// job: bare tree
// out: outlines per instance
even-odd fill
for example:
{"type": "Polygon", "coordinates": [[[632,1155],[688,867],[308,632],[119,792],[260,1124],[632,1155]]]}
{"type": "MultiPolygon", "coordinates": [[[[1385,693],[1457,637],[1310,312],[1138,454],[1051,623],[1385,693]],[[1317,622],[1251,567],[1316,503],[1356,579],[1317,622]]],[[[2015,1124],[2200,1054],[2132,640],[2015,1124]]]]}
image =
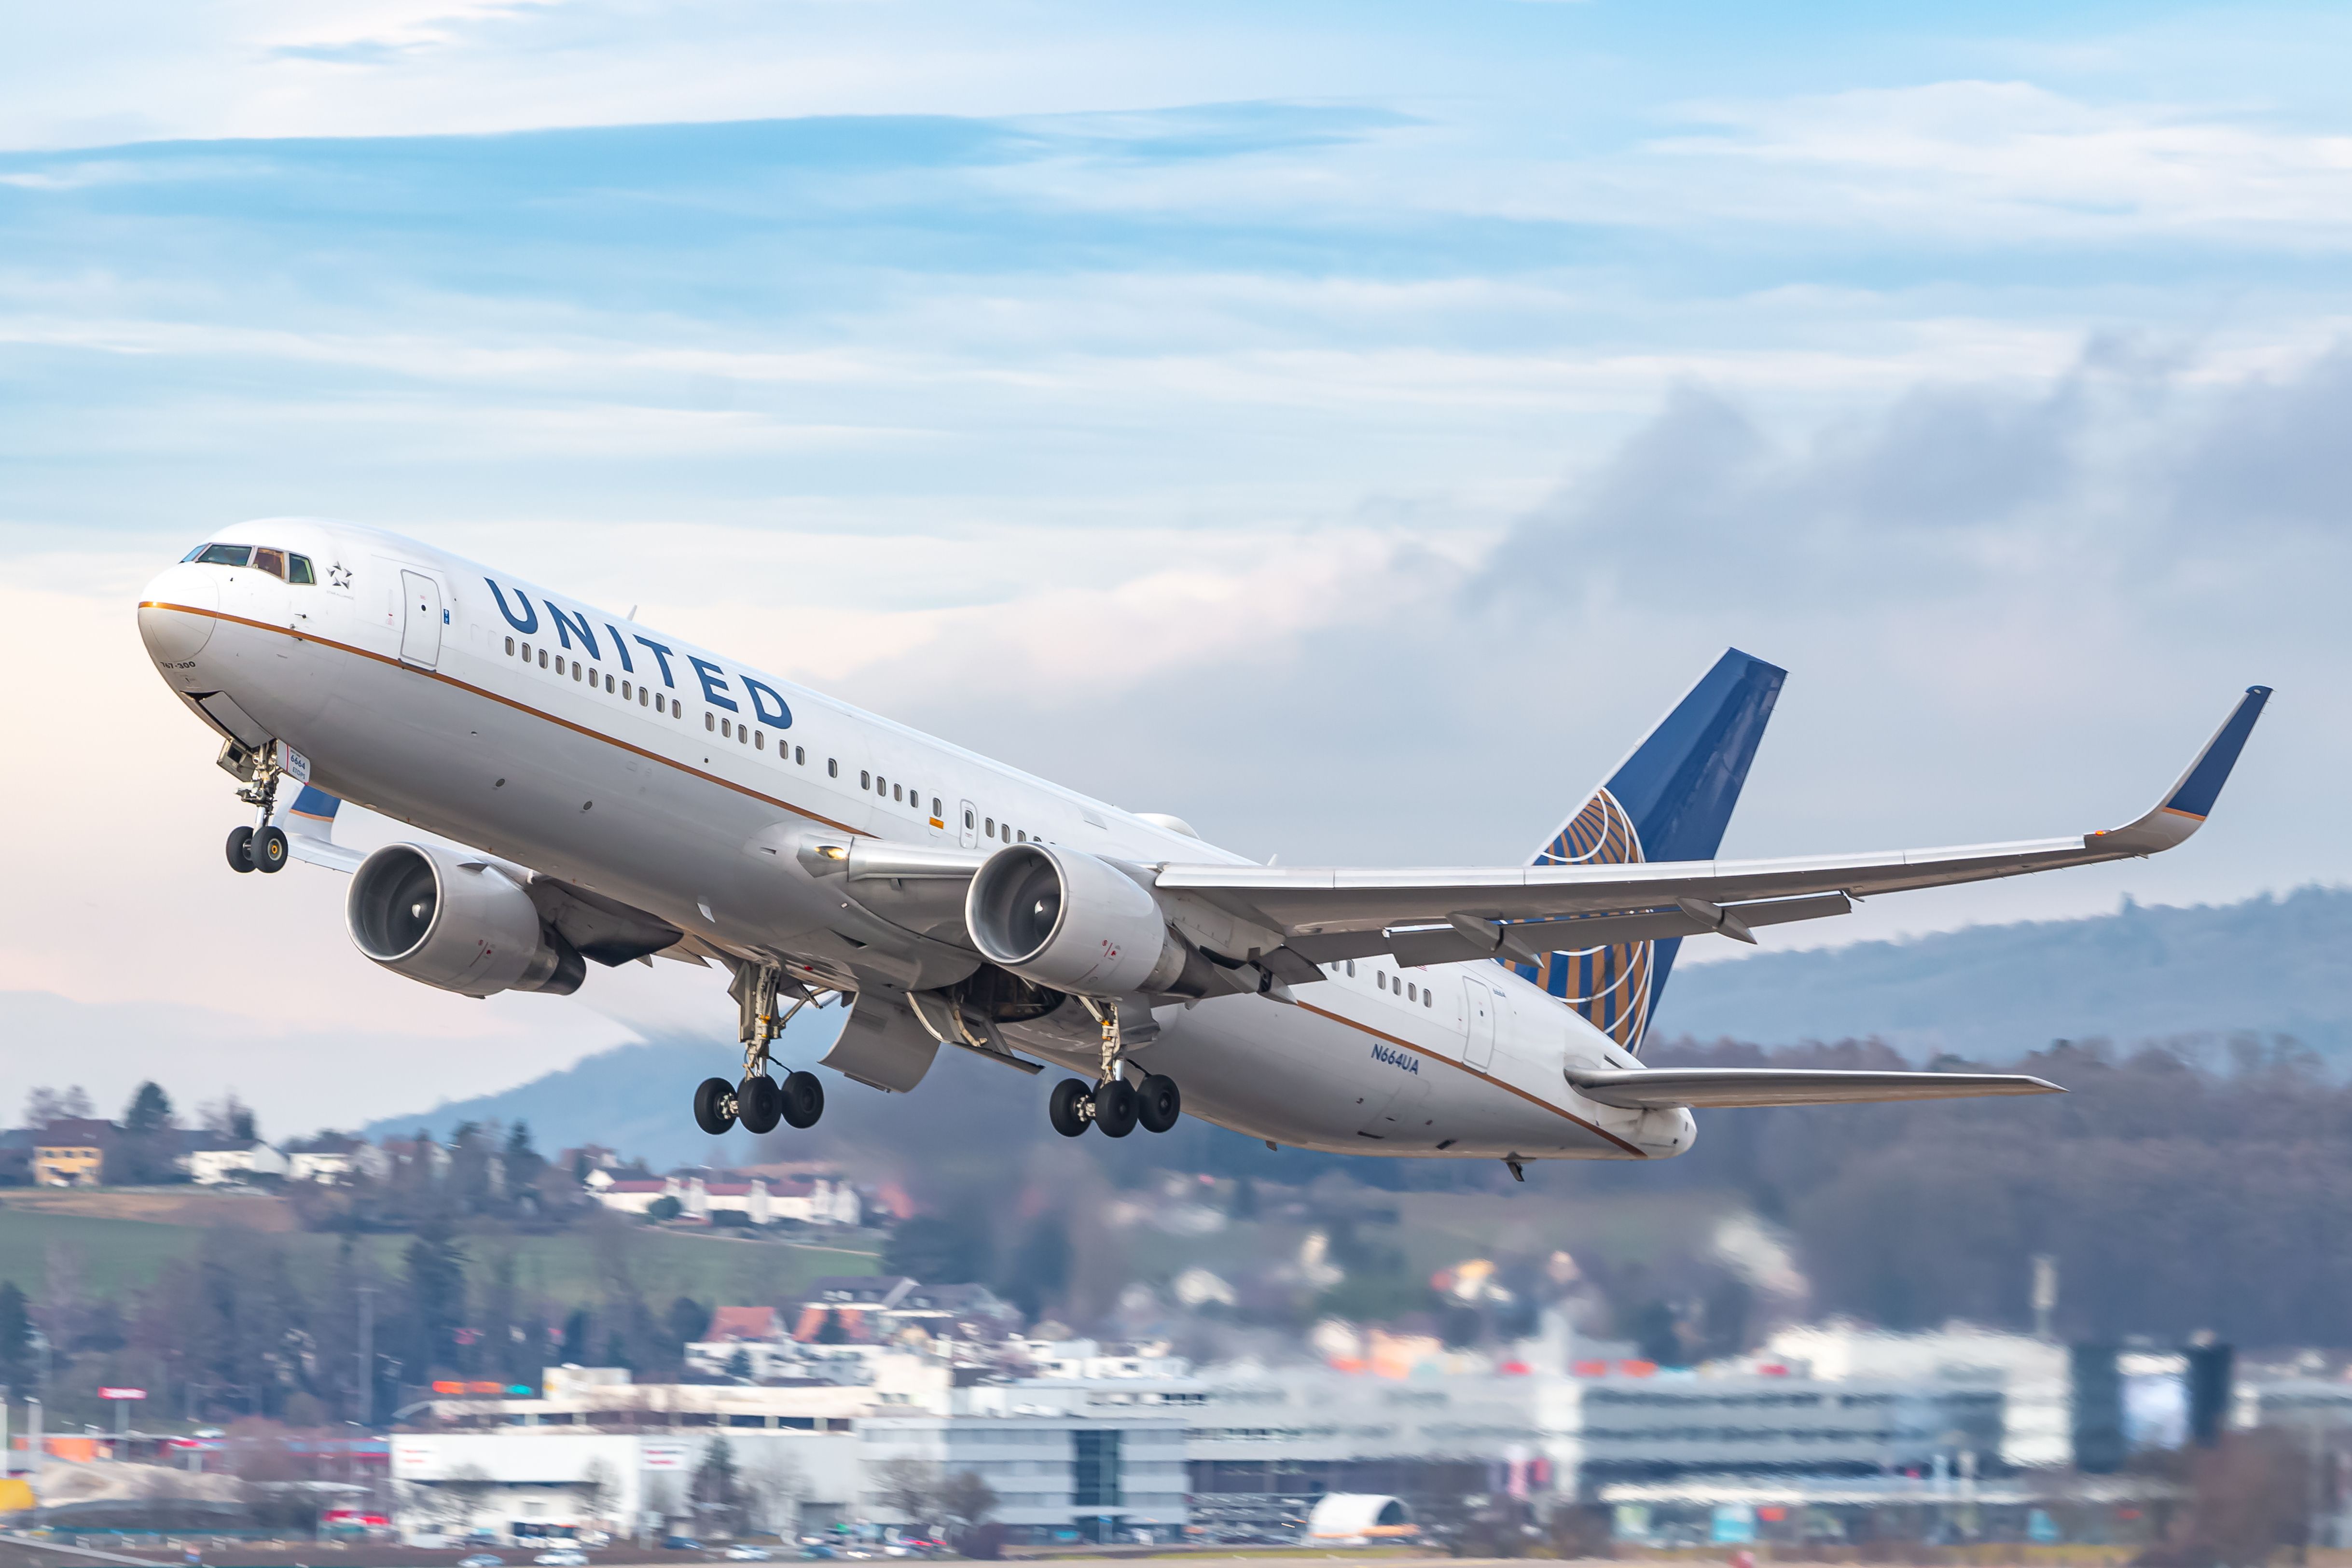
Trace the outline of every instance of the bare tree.
{"type": "Polygon", "coordinates": [[[747,1523],[786,1539],[796,1532],[799,1506],[805,1494],[805,1479],[796,1460],[780,1443],[764,1444],[755,1460],[745,1467],[739,1482],[746,1503],[747,1523]]]}
{"type": "Polygon", "coordinates": [[[939,1465],[909,1456],[898,1456],[878,1465],[873,1492],[886,1510],[901,1515],[909,1525],[919,1526],[936,1517],[941,1478],[939,1465]]]}
{"type": "Polygon", "coordinates": [[[592,1521],[606,1521],[616,1489],[616,1480],[612,1468],[602,1457],[591,1459],[573,1489],[583,1510],[592,1521]]]}
{"type": "Polygon", "coordinates": [[[940,1483],[933,1502],[941,1521],[954,1528],[951,1533],[960,1533],[982,1524],[998,1508],[1001,1499],[976,1471],[966,1469],[953,1473],[940,1483]]]}

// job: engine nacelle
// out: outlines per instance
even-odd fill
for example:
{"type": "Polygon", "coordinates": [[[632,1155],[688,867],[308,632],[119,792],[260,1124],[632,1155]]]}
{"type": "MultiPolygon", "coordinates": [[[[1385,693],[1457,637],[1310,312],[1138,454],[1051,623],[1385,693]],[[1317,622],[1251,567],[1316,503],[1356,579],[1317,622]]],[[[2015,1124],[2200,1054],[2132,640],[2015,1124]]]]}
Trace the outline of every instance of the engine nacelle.
{"type": "Polygon", "coordinates": [[[546,925],[525,889],[499,867],[438,848],[405,843],[383,846],[369,855],[355,872],[347,899],[347,929],[362,953],[394,972],[440,988],[478,997],[514,989],[568,995],[578,988],[585,973],[582,955],[546,925]]]}
{"type": "Polygon", "coordinates": [[[1165,991],[1180,983],[1192,954],[1175,936],[1153,895],[1132,878],[1097,857],[1064,847],[1032,842],[1000,848],[972,876],[966,900],[966,927],[975,946],[992,963],[1045,987],[1100,998],[1165,991]]]}

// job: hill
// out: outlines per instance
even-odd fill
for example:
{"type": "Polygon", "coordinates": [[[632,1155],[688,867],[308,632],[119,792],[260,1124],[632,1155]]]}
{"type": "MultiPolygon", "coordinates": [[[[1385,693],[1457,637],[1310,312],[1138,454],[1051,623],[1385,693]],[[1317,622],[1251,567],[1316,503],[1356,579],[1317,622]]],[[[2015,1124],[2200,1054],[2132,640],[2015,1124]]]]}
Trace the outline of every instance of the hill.
{"type": "Polygon", "coordinates": [[[2352,889],[2306,887],[2280,899],[2269,895],[2222,906],[2139,906],[2127,900],[2115,914],[2086,919],[1975,927],[1896,942],[1873,942],[1826,951],[1757,954],[1741,960],[1677,968],[1665,994],[1652,1038],[1731,1038],[1765,1044],[1876,1037],[1917,1060],[1946,1051],[1982,1061],[2010,1061],[2056,1038],[2105,1038],[2122,1043],[2193,1036],[2289,1035],[2339,1066],[2352,1062],[2352,889]]]}

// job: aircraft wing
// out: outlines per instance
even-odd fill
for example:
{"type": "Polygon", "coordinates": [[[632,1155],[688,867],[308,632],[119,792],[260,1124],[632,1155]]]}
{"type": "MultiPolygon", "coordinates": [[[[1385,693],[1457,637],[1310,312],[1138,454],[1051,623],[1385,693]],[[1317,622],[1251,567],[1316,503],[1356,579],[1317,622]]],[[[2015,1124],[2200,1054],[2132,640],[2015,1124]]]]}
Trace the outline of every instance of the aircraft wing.
{"type": "Polygon", "coordinates": [[[2032,1076],[2004,1074],[1760,1068],[1670,1068],[1629,1069],[1570,1069],[1566,1079],[1587,1099],[1624,1110],[1746,1108],[2054,1093],[2066,1092],[2058,1086],[2032,1076]]]}
{"type": "Polygon", "coordinates": [[[2251,687],[2187,771],[2153,808],[2120,828],[2065,837],[1952,847],[1803,858],[1413,869],[1321,868],[1220,865],[1170,865],[1154,879],[1159,889],[1203,900],[1243,920],[1284,934],[1287,950],[1270,968],[1295,960],[1302,980],[1316,977],[1307,965],[1391,952],[1404,963],[1456,962],[1504,952],[1519,956],[1642,940],[1716,932],[1751,942],[1753,926],[1844,913],[1852,898],[1996,879],[2155,854],[2185,841],[2206,819],[2271,690],[2251,687]]]}

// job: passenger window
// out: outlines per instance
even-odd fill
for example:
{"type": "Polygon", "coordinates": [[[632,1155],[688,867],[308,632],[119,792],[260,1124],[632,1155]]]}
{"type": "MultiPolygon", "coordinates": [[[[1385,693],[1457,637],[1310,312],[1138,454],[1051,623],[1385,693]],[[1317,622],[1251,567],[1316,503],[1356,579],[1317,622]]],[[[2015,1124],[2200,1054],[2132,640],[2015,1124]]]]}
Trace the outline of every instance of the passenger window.
{"type": "Polygon", "coordinates": [[[1425,1008],[1433,1006],[1433,992],[1424,989],[1422,994],[1422,1002],[1425,1008]]]}
{"type": "Polygon", "coordinates": [[[1419,1001],[1419,993],[1417,985],[1409,984],[1406,988],[1408,1001],[1419,1001]]]}
{"type": "Polygon", "coordinates": [[[860,771],[861,790],[870,790],[872,786],[872,776],[868,771],[860,771]]]}
{"type": "Polygon", "coordinates": [[[620,694],[624,701],[632,700],[634,694],[631,681],[624,679],[620,684],[620,694]]]}
{"type": "Polygon", "coordinates": [[[892,797],[895,802],[899,802],[904,798],[901,787],[894,785],[892,789],[892,797]]]}
{"type": "Polygon", "coordinates": [[[827,759],[827,772],[829,777],[838,777],[839,773],[837,759],[827,759]]]}
{"type": "Polygon", "coordinates": [[[548,668],[549,662],[549,656],[548,651],[542,647],[538,650],[537,662],[540,668],[548,668]]]}
{"type": "Polygon", "coordinates": [[[738,725],[736,737],[740,744],[750,744],[751,731],[738,725]]]}
{"type": "Polygon", "coordinates": [[[970,829],[975,826],[975,814],[970,810],[966,810],[963,814],[963,824],[966,829],[970,829]]]}
{"type": "Polygon", "coordinates": [[[1029,840],[1024,829],[1018,834],[1018,841],[1024,843],[1029,840]]]}
{"type": "Polygon", "coordinates": [[[932,797],[930,816],[934,818],[943,818],[943,805],[940,797],[932,797]]]}
{"type": "Polygon", "coordinates": [[[295,585],[315,585],[316,581],[311,562],[307,556],[297,553],[289,556],[288,580],[295,585]]]}
{"type": "Polygon", "coordinates": [[[513,657],[516,652],[516,639],[509,636],[505,640],[505,652],[508,657],[513,657]]]}
{"type": "Polygon", "coordinates": [[[1355,961],[1348,960],[1345,963],[1346,973],[1349,977],[1355,977],[1357,973],[1355,961]]]}
{"type": "Polygon", "coordinates": [[[992,816],[985,820],[985,835],[992,838],[996,836],[996,822],[992,816]]]}
{"type": "Polygon", "coordinates": [[[572,666],[572,677],[576,682],[582,680],[583,667],[576,659],[572,666]]]}
{"type": "Polygon", "coordinates": [[[202,563],[217,564],[239,567],[248,565],[253,547],[244,545],[215,544],[206,547],[196,559],[202,563]]]}
{"type": "Polygon", "coordinates": [[[755,750],[764,750],[764,730],[754,731],[754,744],[755,750]]]}
{"type": "Polygon", "coordinates": [[[612,694],[615,689],[615,679],[608,673],[604,676],[604,686],[607,694],[612,694]]]}
{"type": "Polygon", "coordinates": [[[714,731],[717,726],[715,714],[709,710],[705,710],[706,731],[714,731]]]}
{"type": "Polygon", "coordinates": [[[805,765],[806,756],[804,747],[793,747],[793,753],[794,762],[796,765],[805,765]]]}

